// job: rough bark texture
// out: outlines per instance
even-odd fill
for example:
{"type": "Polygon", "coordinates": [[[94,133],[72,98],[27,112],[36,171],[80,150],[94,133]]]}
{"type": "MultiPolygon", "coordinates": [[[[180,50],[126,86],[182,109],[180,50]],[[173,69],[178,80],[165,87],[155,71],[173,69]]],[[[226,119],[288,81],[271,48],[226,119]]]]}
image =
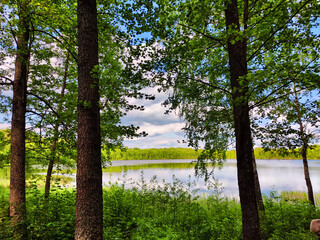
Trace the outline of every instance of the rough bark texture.
{"type": "MultiPolygon", "coordinates": [[[[55,124],[54,131],[54,135],[52,144],[51,149],[51,155],[47,171],[45,189],[45,206],[47,202],[48,202],[51,184],[51,178],[56,156],[56,147],[58,139],[59,129],[59,118],[57,118],[57,123],[55,124]]],[[[63,82],[60,95],[60,102],[58,107],[57,112],[61,112],[62,105],[61,101],[64,96],[65,93],[67,76],[69,64],[69,52],[67,52],[64,75],[63,82]]]]}
{"type": "MultiPolygon", "coordinates": [[[[238,180],[241,208],[242,208],[243,240],[257,240],[261,239],[260,234],[259,217],[255,187],[254,171],[253,166],[253,156],[252,151],[253,147],[250,123],[249,109],[246,94],[248,90],[244,78],[242,84],[240,83],[241,77],[246,76],[247,72],[246,50],[246,40],[241,40],[235,41],[235,44],[231,43],[231,40],[235,40],[235,36],[230,35],[228,41],[229,66],[230,70],[230,79],[231,87],[233,90],[232,94],[233,102],[233,110],[235,125],[236,142],[237,162],[238,180]]],[[[233,0],[226,3],[226,25],[227,31],[231,29],[240,31],[237,0],[233,0]]]]}
{"type": "Polygon", "coordinates": [[[10,215],[12,218],[12,224],[14,227],[14,234],[16,239],[27,239],[27,227],[24,221],[26,218],[26,204],[25,191],[25,124],[26,102],[27,78],[28,72],[29,50],[28,41],[29,43],[29,29],[27,15],[27,9],[28,5],[25,1],[21,1],[19,12],[19,31],[17,41],[17,52],[15,66],[15,73],[13,87],[13,103],[12,114],[11,137],[11,156],[10,179],[10,215]]]}
{"type": "Polygon", "coordinates": [[[75,239],[92,240],[103,240],[102,195],[102,179],[101,156],[100,122],[99,109],[99,88],[98,79],[92,76],[92,71],[94,67],[98,65],[98,40],[97,19],[96,0],[78,0],[78,135],[77,178],[77,193],[75,231],[75,239]]]}

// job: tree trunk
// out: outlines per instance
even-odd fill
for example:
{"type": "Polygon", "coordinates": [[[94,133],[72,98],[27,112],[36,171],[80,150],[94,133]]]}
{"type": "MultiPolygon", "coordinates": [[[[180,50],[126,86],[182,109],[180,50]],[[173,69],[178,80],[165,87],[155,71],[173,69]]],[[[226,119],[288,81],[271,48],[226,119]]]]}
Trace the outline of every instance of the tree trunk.
{"type": "Polygon", "coordinates": [[[103,240],[103,221],[102,182],[101,153],[100,125],[99,102],[99,81],[97,77],[92,75],[93,68],[98,65],[98,37],[96,0],[78,0],[78,135],[77,178],[76,176],[77,188],[76,217],[75,224],[75,239],[92,240],[103,240]]]}
{"type": "Polygon", "coordinates": [[[311,204],[315,206],[315,202],[313,192],[312,184],[310,178],[308,165],[307,158],[308,139],[305,134],[302,119],[299,104],[298,98],[295,85],[294,84],[295,101],[295,105],[297,113],[298,123],[299,121],[300,133],[301,139],[303,142],[302,151],[301,153],[303,161],[304,170],[304,174],[307,188],[308,194],[308,199],[311,203],[311,204]]]}
{"type": "Polygon", "coordinates": [[[262,196],[261,191],[260,183],[257,168],[256,161],[254,153],[254,149],[252,149],[253,168],[254,173],[255,187],[257,201],[258,205],[258,208],[259,212],[264,212],[265,210],[262,196]]]}
{"type": "Polygon", "coordinates": [[[310,177],[308,165],[307,156],[307,151],[308,145],[304,143],[302,149],[302,155],[304,170],[305,179],[308,192],[308,199],[311,203],[314,207],[315,206],[315,202],[314,198],[313,189],[310,177]]]}
{"type": "MultiPolygon", "coordinates": [[[[243,238],[245,240],[257,240],[261,239],[260,235],[259,216],[255,185],[253,162],[253,155],[252,151],[253,147],[248,102],[247,95],[248,89],[245,77],[247,73],[247,67],[246,54],[247,48],[245,40],[235,40],[236,34],[229,34],[228,41],[229,66],[230,70],[230,82],[232,90],[234,121],[235,125],[237,161],[238,181],[240,198],[240,202],[242,210],[243,238]]],[[[233,30],[239,32],[240,28],[238,11],[237,0],[232,0],[227,3],[225,12],[226,18],[226,27],[227,31],[233,30]]]]}
{"type": "MultiPolygon", "coordinates": [[[[59,128],[59,118],[56,119],[57,123],[55,124],[54,131],[54,135],[52,144],[51,149],[51,155],[47,171],[45,189],[45,201],[44,199],[45,206],[49,199],[50,188],[51,184],[51,180],[53,168],[55,162],[56,152],[56,145],[58,140],[59,128]]],[[[57,110],[58,114],[61,110],[62,106],[62,102],[61,102],[64,96],[65,92],[67,76],[69,63],[69,52],[67,52],[64,75],[61,91],[60,96],[60,102],[57,110]]]]}
{"type": "Polygon", "coordinates": [[[26,216],[25,180],[25,124],[26,102],[27,78],[28,72],[29,50],[29,28],[27,14],[28,5],[27,1],[21,1],[19,7],[19,30],[17,38],[17,52],[15,66],[15,73],[13,87],[13,104],[12,113],[11,136],[11,157],[10,180],[10,215],[12,218],[11,222],[14,227],[14,234],[16,239],[27,239],[27,227],[25,222],[26,216]]]}

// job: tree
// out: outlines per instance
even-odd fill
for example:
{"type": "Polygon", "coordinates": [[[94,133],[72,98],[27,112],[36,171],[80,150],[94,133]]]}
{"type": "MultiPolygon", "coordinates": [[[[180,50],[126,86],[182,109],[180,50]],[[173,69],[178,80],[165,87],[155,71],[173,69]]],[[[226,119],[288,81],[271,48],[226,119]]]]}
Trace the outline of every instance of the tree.
{"type": "MultiPolygon", "coordinates": [[[[54,128],[54,132],[53,141],[51,147],[51,155],[48,166],[46,178],[45,189],[45,201],[48,201],[50,190],[51,183],[51,179],[53,168],[55,163],[57,146],[59,138],[59,130],[60,124],[58,122],[62,120],[58,118],[55,124],[54,128]]],[[[69,52],[67,52],[67,54],[65,64],[65,68],[62,86],[61,89],[60,97],[60,101],[62,100],[65,94],[67,77],[68,73],[69,59],[69,52]]],[[[62,105],[61,101],[58,107],[57,112],[61,112],[62,105]]]]}
{"type": "MultiPolygon", "coordinates": [[[[254,160],[254,155],[252,152],[253,146],[250,123],[250,117],[248,99],[246,96],[248,92],[248,84],[246,78],[248,72],[247,61],[247,41],[246,37],[241,37],[238,41],[236,36],[240,30],[240,22],[238,12],[239,11],[238,7],[237,0],[233,0],[231,3],[227,3],[225,12],[226,22],[226,31],[230,33],[228,37],[227,44],[229,58],[230,82],[232,93],[233,112],[235,129],[236,144],[238,180],[241,208],[242,208],[243,228],[243,235],[244,239],[260,239],[260,232],[258,208],[256,193],[254,188],[255,184],[253,164],[254,160]]],[[[244,13],[244,30],[247,30],[248,10],[248,2],[244,1],[243,11],[244,13]]]]}
{"type": "Polygon", "coordinates": [[[267,124],[261,124],[256,129],[256,135],[261,140],[263,148],[267,151],[275,151],[279,152],[284,156],[290,153],[301,156],[303,163],[305,180],[308,194],[308,198],[311,204],[315,205],[314,197],[309,172],[307,157],[307,151],[312,148],[311,143],[316,142],[319,138],[319,127],[318,118],[319,114],[318,99],[315,90],[305,89],[305,87],[297,86],[297,84],[292,84],[290,90],[288,97],[269,104],[269,109],[266,111],[265,116],[268,120],[267,124]]]}
{"type": "Polygon", "coordinates": [[[78,3],[78,146],[77,169],[77,191],[76,214],[75,239],[103,239],[103,215],[102,210],[103,206],[102,193],[101,145],[100,131],[99,96],[99,78],[97,74],[98,58],[98,40],[97,13],[96,0],[87,1],[79,0],[78,3]]]}
{"type": "MultiPolygon", "coordinates": [[[[287,40],[292,39],[302,47],[319,46],[313,42],[314,35],[310,29],[316,25],[315,19],[317,15],[314,10],[319,4],[315,1],[257,1],[253,2],[245,1],[180,1],[160,0],[155,3],[148,1],[141,1],[132,7],[131,14],[138,17],[129,23],[138,27],[132,29],[132,34],[136,33],[147,32],[151,35],[141,46],[145,48],[150,47],[146,53],[151,60],[141,65],[146,69],[151,68],[151,76],[164,90],[173,89],[172,93],[167,102],[172,110],[176,110],[187,121],[185,129],[189,144],[197,148],[203,143],[205,150],[198,160],[198,170],[206,170],[204,162],[208,159],[221,162],[229,145],[235,138],[237,153],[239,190],[243,217],[243,233],[244,239],[260,239],[259,216],[257,207],[258,195],[254,189],[257,184],[254,175],[254,157],[252,153],[253,145],[251,133],[252,110],[258,107],[262,108],[264,104],[285,96],[280,95],[282,89],[286,89],[291,81],[298,81],[297,77],[288,79],[288,69],[294,71],[296,76],[303,74],[308,71],[311,75],[316,74],[313,66],[306,62],[299,66],[295,63],[301,62],[299,56],[288,48],[287,40]],[[143,21],[147,20],[148,24],[143,25],[143,21]],[[290,62],[285,61],[289,56],[290,62]]],[[[316,56],[317,50],[309,50],[316,56]]]]}
{"type": "Polygon", "coordinates": [[[30,48],[29,43],[29,7],[30,1],[21,1],[17,4],[19,20],[18,27],[17,40],[16,38],[17,49],[15,67],[15,73],[13,85],[13,99],[12,114],[11,137],[11,156],[10,179],[10,215],[12,218],[12,223],[15,228],[15,238],[27,239],[26,212],[25,183],[25,117],[27,102],[26,96],[27,88],[28,69],[30,48]]]}

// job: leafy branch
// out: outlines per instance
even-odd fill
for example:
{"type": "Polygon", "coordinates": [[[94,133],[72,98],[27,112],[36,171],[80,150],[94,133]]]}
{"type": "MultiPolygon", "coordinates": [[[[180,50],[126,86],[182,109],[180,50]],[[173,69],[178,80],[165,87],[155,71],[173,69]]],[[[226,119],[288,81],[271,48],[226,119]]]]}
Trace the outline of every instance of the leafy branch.
{"type": "Polygon", "coordinates": [[[307,0],[301,7],[297,9],[295,13],[286,21],[286,23],[281,26],[270,34],[269,36],[260,46],[247,60],[247,62],[250,62],[257,54],[267,43],[273,37],[281,30],[285,28],[290,21],[311,1],[312,0],[307,0]]]}

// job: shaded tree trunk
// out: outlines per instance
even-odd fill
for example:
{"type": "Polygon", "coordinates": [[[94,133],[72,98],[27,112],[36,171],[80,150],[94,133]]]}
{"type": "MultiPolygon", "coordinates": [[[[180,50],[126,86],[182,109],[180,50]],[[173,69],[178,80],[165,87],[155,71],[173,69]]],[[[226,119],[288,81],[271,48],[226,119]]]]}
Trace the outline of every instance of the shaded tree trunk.
{"type": "MultiPolygon", "coordinates": [[[[237,160],[238,182],[239,187],[240,201],[242,212],[243,235],[243,239],[248,240],[257,240],[261,239],[260,234],[259,217],[258,206],[255,187],[255,181],[253,163],[253,155],[252,151],[253,147],[248,102],[246,94],[247,94],[248,90],[245,77],[247,73],[247,67],[246,50],[247,52],[246,40],[235,40],[236,34],[230,34],[228,38],[228,48],[230,75],[230,82],[232,91],[234,120],[235,126],[237,160]]],[[[225,16],[226,14],[226,27],[227,31],[233,30],[239,33],[240,29],[237,0],[230,0],[226,5],[225,16]]]]}
{"type": "Polygon", "coordinates": [[[260,212],[264,212],[265,210],[262,196],[261,191],[260,183],[257,168],[256,161],[254,153],[254,149],[252,149],[253,168],[254,173],[255,187],[257,201],[258,205],[258,209],[260,212]]]}
{"type": "Polygon", "coordinates": [[[294,85],[295,101],[295,105],[297,113],[298,120],[300,131],[301,140],[303,141],[303,144],[301,153],[303,161],[304,170],[304,174],[307,188],[308,194],[308,199],[311,203],[314,207],[315,206],[315,202],[314,198],[313,189],[310,177],[308,164],[307,157],[308,142],[308,138],[305,133],[304,130],[301,114],[299,104],[298,98],[296,90],[296,88],[294,85]]]}
{"type": "Polygon", "coordinates": [[[100,126],[99,101],[99,81],[97,77],[92,75],[93,68],[98,65],[98,37],[96,0],[78,0],[78,142],[77,149],[78,153],[77,160],[77,178],[76,176],[77,188],[76,217],[75,224],[75,239],[92,240],[103,240],[103,217],[102,182],[101,151],[100,126]]]}
{"type": "MultiPolygon", "coordinates": [[[[48,202],[50,190],[53,167],[55,162],[56,154],[56,145],[58,140],[59,128],[59,121],[60,119],[58,118],[54,128],[54,135],[52,144],[51,149],[51,155],[47,171],[45,189],[45,206],[47,202],[48,202]]],[[[60,112],[62,107],[62,102],[61,102],[64,96],[65,92],[67,76],[69,63],[69,52],[67,52],[66,62],[65,63],[64,75],[60,96],[60,102],[58,107],[57,112],[60,112]]]]}
{"type": "Polygon", "coordinates": [[[314,198],[313,189],[310,177],[308,164],[307,157],[307,151],[308,145],[304,143],[302,149],[302,155],[304,170],[304,174],[307,188],[308,194],[308,199],[311,203],[314,207],[315,206],[315,202],[314,198]]]}
{"type": "Polygon", "coordinates": [[[14,234],[16,239],[27,239],[27,227],[25,222],[26,216],[25,180],[25,124],[26,102],[27,80],[29,56],[29,40],[28,5],[28,1],[21,1],[19,6],[19,21],[18,26],[19,30],[17,38],[17,52],[15,66],[15,73],[13,87],[13,104],[12,113],[11,136],[11,156],[10,179],[10,215],[12,218],[12,224],[14,227],[14,234]]]}

